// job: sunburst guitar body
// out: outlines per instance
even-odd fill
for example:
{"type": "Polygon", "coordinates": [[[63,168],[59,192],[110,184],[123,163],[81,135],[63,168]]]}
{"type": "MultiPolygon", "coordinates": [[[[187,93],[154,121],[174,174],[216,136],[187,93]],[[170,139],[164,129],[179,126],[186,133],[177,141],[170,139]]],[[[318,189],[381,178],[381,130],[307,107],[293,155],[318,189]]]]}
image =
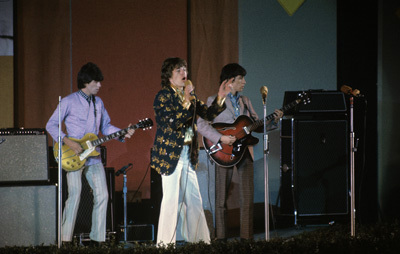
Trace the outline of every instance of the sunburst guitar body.
{"type": "MultiPolygon", "coordinates": [[[[258,138],[252,136],[251,133],[259,127],[264,125],[264,120],[262,119],[254,121],[245,115],[240,115],[233,124],[221,123],[213,123],[211,126],[223,135],[230,135],[236,137],[236,141],[231,145],[222,144],[221,141],[215,144],[210,140],[203,136],[203,144],[206,152],[213,161],[218,165],[222,167],[231,167],[237,164],[242,158],[246,148],[251,145],[255,145],[259,142],[258,138]]],[[[310,103],[309,93],[303,92],[298,94],[298,98],[294,101],[284,106],[281,111],[285,112],[301,103],[306,104],[310,103]]],[[[266,116],[266,121],[271,120],[275,117],[275,113],[266,116]]]]}

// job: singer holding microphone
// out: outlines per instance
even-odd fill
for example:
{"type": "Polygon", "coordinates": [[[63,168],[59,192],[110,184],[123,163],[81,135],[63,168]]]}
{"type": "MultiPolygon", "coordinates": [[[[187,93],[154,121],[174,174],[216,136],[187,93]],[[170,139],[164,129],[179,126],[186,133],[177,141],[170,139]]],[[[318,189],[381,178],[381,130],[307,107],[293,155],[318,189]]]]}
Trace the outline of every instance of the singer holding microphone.
{"type": "MultiPolygon", "coordinates": [[[[240,237],[242,240],[253,239],[253,207],[254,191],[253,146],[248,146],[241,160],[234,166],[228,167],[223,167],[216,164],[216,206],[215,210],[216,222],[216,234],[217,240],[226,241],[227,235],[227,229],[226,202],[228,197],[228,193],[232,178],[234,167],[237,168],[239,179],[240,203],[240,237]]],[[[228,80],[233,79],[231,90],[226,99],[226,109],[211,122],[205,119],[198,118],[198,129],[201,134],[215,144],[219,143],[231,145],[236,141],[236,136],[231,136],[223,135],[212,127],[211,123],[223,123],[232,124],[241,115],[246,115],[254,121],[259,119],[255,111],[249,98],[241,94],[246,84],[245,77],[247,73],[243,67],[236,63],[231,63],[223,66],[220,76],[220,83],[222,84],[228,80]]],[[[282,110],[275,110],[275,118],[268,123],[267,130],[271,130],[275,128],[283,114],[282,110]]],[[[216,94],[209,97],[207,101],[208,105],[216,99],[216,94]]],[[[263,126],[254,131],[263,133],[263,126]]]]}
{"type": "Polygon", "coordinates": [[[151,153],[151,167],[161,174],[163,195],[161,205],[157,238],[157,245],[175,244],[177,231],[179,231],[186,242],[210,242],[210,236],[205,217],[195,169],[197,168],[199,151],[196,128],[196,114],[211,121],[225,109],[225,98],[230,90],[232,80],[226,80],[220,85],[218,94],[209,106],[197,99],[193,92],[194,87],[187,78],[187,62],[180,58],[168,58],[162,63],[161,74],[161,90],[156,94],[153,105],[157,126],[156,135],[151,153]]]}

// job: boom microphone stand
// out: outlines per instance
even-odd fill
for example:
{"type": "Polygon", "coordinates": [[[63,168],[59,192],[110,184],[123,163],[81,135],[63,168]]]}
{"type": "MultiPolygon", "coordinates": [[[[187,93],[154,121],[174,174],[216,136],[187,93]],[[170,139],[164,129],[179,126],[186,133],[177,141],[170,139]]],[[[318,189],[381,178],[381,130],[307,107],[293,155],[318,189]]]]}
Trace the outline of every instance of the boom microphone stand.
{"type": "Polygon", "coordinates": [[[124,211],[124,228],[123,226],[124,232],[124,240],[125,248],[130,248],[131,246],[131,244],[127,242],[127,176],[126,174],[128,170],[132,167],[132,163],[129,163],[129,164],[123,167],[114,174],[117,176],[119,176],[122,172],[123,176],[123,193],[124,211]]]}

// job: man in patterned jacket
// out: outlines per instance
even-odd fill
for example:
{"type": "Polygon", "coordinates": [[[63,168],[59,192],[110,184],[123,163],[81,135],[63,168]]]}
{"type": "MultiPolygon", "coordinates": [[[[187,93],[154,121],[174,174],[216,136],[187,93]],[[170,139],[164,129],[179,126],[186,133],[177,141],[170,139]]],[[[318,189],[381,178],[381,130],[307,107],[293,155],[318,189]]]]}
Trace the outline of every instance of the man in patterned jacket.
{"type": "Polygon", "coordinates": [[[210,236],[205,217],[195,169],[198,163],[198,149],[196,123],[196,115],[210,121],[225,109],[225,97],[229,93],[231,85],[233,79],[224,81],[221,85],[215,101],[208,107],[201,101],[191,94],[194,89],[191,82],[187,80],[187,65],[185,60],[178,58],[169,58],[164,61],[161,71],[162,88],[156,95],[153,106],[157,125],[156,135],[151,155],[151,167],[161,174],[163,195],[160,212],[157,240],[157,245],[175,243],[176,239],[176,230],[180,230],[182,237],[188,242],[194,242],[203,241],[209,244],[210,236]],[[183,220],[178,223],[178,214],[183,220]]]}

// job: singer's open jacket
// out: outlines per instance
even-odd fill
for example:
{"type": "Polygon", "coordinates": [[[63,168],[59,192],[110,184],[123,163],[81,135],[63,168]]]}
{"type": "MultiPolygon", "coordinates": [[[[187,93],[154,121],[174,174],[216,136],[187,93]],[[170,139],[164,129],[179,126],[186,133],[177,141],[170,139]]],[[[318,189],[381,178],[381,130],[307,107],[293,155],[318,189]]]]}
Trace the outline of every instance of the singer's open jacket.
{"type": "Polygon", "coordinates": [[[200,100],[192,101],[191,105],[188,110],[182,106],[180,98],[170,86],[164,86],[156,95],[153,105],[157,126],[155,141],[151,153],[151,167],[159,173],[163,175],[169,175],[173,173],[175,169],[183,147],[185,132],[188,127],[192,126],[194,134],[190,151],[191,162],[194,169],[197,169],[199,148],[197,138],[196,116],[193,122],[193,115],[195,114],[209,121],[211,121],[226,108],[225,103],[221,106],[219,106],[216,99],[209,107],[200,100]]]}

